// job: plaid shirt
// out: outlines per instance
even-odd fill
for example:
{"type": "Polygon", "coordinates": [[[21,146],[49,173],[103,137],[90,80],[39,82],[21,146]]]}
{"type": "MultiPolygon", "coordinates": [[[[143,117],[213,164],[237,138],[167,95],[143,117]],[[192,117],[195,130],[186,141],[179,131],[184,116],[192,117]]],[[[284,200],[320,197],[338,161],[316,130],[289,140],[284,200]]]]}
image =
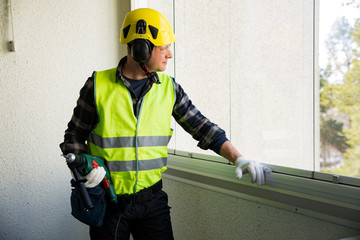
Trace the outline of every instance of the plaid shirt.
{"type": "MultiPolygon", "coordinates": [[[[191,135],[194,139],[198,141],[198,146],[203,149],[210,149],[219,154],[221,145],[227,140],[224,130],[223,130],[204,116],[201,113],[192,103],[180,85],[174,81],[176,94],[176,102],[175,102],[172,115],[180,126],[191,135]]],[[[92,75],[86,82],[80,92],[80,96],[78,100],[71,119],[65,132],[64,142],[59,145],[64,154],[71,153],[87,153],[86,141],[90,132],[95,128],[99,121],[94,96],[94,78],[92,75]]],[[[124,77],[121,71],[122,65],[127,61],[125,56],[120,62],[117,68],[117,80],[122,81],[129,90],[132,96],[135,115],[137,116],[139,111],[140,105],[142,100],[145,95],[151,88],[154,83],[148,79],[139,98],[137,98],[132,90],[129,82],[124,77]]]]}

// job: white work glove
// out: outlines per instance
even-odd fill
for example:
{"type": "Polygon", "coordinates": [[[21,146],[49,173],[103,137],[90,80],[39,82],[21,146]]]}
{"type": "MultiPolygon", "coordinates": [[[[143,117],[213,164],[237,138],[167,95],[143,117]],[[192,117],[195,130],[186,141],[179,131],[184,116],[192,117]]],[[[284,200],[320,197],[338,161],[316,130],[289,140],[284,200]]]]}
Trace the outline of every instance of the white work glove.
{"type": "Polygon", "coordinates": [[[264,172],[271,172],[271,169],[262,165],[261,163],[254,161],[248,160],[243,157],[239,157],[235,162],[237,178],[241,179],[243,175],[243,173],[249,172],[251,176],[251,182],[254,183],[256,182],[257,185],[263,185],[265,182],[264,172]]]}
{"type": "Polygon", "coordinates": [[[84,182],[84,186],[87,188],[92,188],[98,185],[104,179],[106,172],[104,168],[102,167],[97,167],[90,171],[90,173],[85,176],[81,176],[81,179],[86,179],[86,182],[84,182]]]}

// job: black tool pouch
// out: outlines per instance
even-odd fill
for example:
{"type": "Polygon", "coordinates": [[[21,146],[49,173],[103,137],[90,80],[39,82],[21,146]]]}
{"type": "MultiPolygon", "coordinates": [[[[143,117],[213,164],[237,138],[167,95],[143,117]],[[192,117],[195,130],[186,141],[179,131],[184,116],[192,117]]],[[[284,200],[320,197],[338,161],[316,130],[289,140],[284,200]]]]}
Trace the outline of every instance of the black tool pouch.
{"type": "Polygon", "coordinates": [[[71,207],[72,209],[71,214],[78,220],[83,223],[93,227],[98,227],[102,226],[106,208],[106,203],[105,192],[103,188],[99,185],[95,186],[97,187],[91,188],[87,188],[88,193],[94,207],[93,209],[86,211],[83,202],[82,202],[79,194],[76,189],[72,189],[71,198],[71,207]]]}

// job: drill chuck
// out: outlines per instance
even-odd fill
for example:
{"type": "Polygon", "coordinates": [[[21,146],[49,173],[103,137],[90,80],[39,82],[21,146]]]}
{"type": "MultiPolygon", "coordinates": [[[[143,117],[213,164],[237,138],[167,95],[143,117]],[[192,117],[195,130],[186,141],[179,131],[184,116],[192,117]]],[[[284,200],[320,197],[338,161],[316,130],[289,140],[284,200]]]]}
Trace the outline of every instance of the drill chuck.
{"type": "Polygon", "coordinates": [[[67,164],[70,164],[76,166],[80,165],[82,161],[81,155],[75,155],[74,153],[70,153],[66,155],[62,155],[65,157],[67,164]]]}
{"type": "Polygon", "coordinates": [[[69,163],[73,163],[76,159],[76,155],[72,153],[70,153],[66,155],[63,156],[66,158],[66,162],[69,163]]]}

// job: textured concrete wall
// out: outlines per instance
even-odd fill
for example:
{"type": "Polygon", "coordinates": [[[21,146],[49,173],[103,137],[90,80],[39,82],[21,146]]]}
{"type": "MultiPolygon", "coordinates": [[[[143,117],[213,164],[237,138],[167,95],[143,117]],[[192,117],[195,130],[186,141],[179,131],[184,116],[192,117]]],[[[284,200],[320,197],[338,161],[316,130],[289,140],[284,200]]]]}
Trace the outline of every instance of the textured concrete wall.
{"type": "Polygon", "coordinates": [[[100,70],[116,66],[120,57],[126,53],[120,46],[119,39],[120,27],[125,14],[130,8],[128,1],[121,1],[81,0],[50,1],[12,0],[14,32],[17,52],[8,52],[7,42],[12,40],[9,1],[0,1],[0,103],[1,107],[0,144],[1,179],[0,184],[1,199],[0,204],[0,239],[88,239],[88,227],[79,223],[70,215],[70,174],[58,146],[63,139],[63,135],[82,86],[94,70],[100,70]]]}

